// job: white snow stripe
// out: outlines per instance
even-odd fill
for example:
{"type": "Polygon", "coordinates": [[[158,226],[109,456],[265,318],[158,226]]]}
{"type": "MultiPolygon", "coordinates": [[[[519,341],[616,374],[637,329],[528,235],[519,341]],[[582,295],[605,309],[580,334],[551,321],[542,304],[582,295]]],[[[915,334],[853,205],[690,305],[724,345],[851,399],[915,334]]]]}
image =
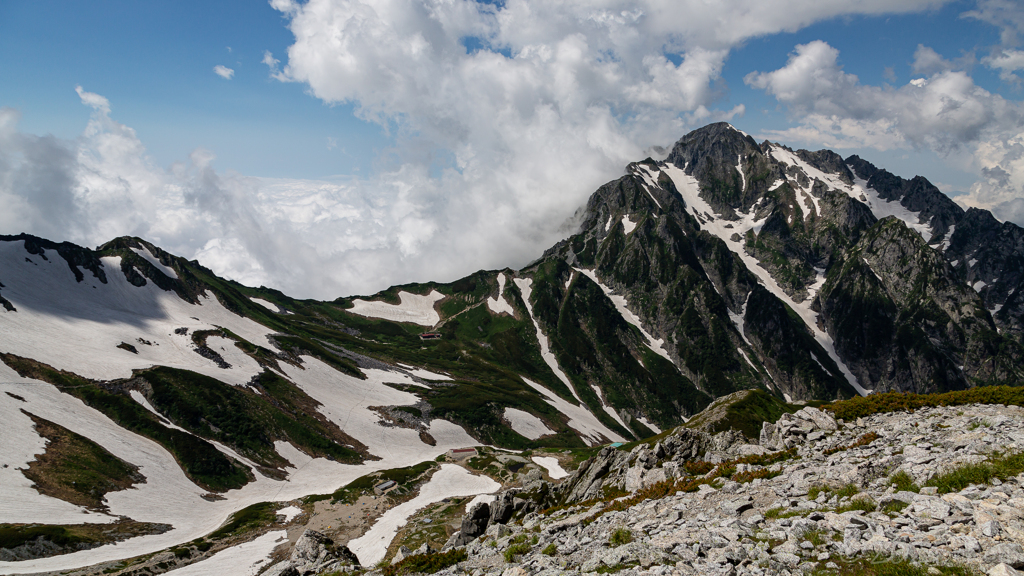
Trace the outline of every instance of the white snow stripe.
{"type": "MultiPolygon", "coordinates": [[[[799,303],[794,301],[780,288],[778,284],[753,256],[748,255],[743,248],[744,235],[749,230],[758,231],[765,220],[755,221],[754,210],[742,216],[740,221],[729,222],[733,228],[725,228],[721,219],[705,222],[701,228],[717,236],[726,244],[728,248],[742,260],[748,269],[758,277],[762,285],[778,298],[790,306],[801,318],[811,333],[837,365],[849,383],[863,396],[870,392],[863,388],[835,351],[834,344],[830,336],[818,328],[816,318],[817,314],[810,308],[810,299],[799,303]],[[731,240],[733,232],[739,235],[740,241],[731,240]]],[[[686,174],[683,170],[671,164],[667,164],[664,170],[672,179],[687,205],[699,210],[713,212],[708,204],[699,196],[699,185],[695,178],[686,174]]]]}
{"type": "Polygon", "coordinates": [[[568,377],[559,366],[556,359],[550,349],[548,339],[543,333],[532,311],[532,305],[530,302],[530,297],[532,293],[532,279],[526,278],[514,278],[514,282],[520,290],[524,304],[531,319],[535,327],[537,338],[540,345],[542,358],[560,380],[565,384],[576,399],[582,404],[582,401],[568,377]]]}

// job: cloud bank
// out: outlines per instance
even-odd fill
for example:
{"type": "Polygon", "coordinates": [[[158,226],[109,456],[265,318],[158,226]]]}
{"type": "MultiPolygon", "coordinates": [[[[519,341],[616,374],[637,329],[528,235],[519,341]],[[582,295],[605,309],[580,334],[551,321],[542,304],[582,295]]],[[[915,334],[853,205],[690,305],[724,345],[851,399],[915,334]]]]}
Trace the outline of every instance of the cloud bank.
{"type": "MultiPolygon", "coordinates": [[[[479,3],[468,0],[272,0],[296,40],[284,55],[265,54],[263,60],[273,80],[303,84],[312,96],[328,104],[354,103],[358,116],[377,123],[394,136],[395,145],[380,157],[375,175],[336,182],[259,179],[214,169],[214,154],[200,149],[170,168],[155,167],[132,129],[113,120],[107,99],[79,88],[79,96],[94,112],[82,136],[72,143],[20,133],[15,111],[0,111],[0,202],[13,208],[0,216],[0,227],[95,244],[121,234],[139,235],[245,283],[273,286],[295,296],[324,298],[370,293],[396,283],[431,280],[447,281],[480,269],[524,265],[569,231],[562,226],[595,188],[620,174],[625,163],[643,158],[652,145],[667,145],[695,126],[744,114],[744,106],[716,109],[726,89],[720,74],[732,49],[752,38],[797,29],[838,16],[916,12],[942,6],[940,0],[789,1],[785,7],[756,0],[726,2],[638,0],[479,3]]],[[[966,64],[920,47],[914,63],[926,76],[900,88],[866,86],[840,68],[837,51],[823,41],[799,46],[785,68],[748,75],[747,83],[774,96],[792,112],[798,126],[777,137],[815,139],[820,145],[923,146],[951,153],[969,142],[986,177],[975,201],[996,202],[1014,190],[1021,142],[997,127],[1019,125],[1020,105],[980,89],[963,69],[966,64]]],[[[996,2],[987,2],[972,17],[998,21],[1012,40],[1013,22],[996,2]]],[[[984,65],[1014,72],[1013,52],[984,65]]]]}

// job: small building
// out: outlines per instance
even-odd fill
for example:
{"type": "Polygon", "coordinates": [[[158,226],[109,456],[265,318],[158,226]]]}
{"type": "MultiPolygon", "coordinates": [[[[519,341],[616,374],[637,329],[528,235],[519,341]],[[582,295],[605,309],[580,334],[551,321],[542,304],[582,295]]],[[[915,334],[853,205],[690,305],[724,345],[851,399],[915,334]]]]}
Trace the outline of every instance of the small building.
{"type": "Polygon", "coordinates": [[[421,340],[428,340],[441,339],[441,334],[436,332],[428,332],[424,333],[421,333],[419,336],[421,340]]]}
{"type": "Polygon", "coordinates": [[[393,488],[398,484],[393,480],[387,480],[383,482],[374,486],[374,492],[379,495],[385,493],[389,490],[393,488]]]}
{"type": "Polygon", "coordinates": [[[450,449],[447,453],[448,458],[456,461],[465,459],[471,457],[478,455],[476,448],[461,448],[459,449],[450,449]]]}

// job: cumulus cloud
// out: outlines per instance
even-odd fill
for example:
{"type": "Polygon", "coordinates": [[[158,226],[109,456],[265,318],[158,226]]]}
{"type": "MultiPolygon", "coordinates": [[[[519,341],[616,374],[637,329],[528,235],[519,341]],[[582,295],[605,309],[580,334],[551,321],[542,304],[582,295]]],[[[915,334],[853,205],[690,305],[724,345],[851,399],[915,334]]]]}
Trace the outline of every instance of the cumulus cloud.
{"type": "Polygon", "coordinates": [[[766,91],[787,107],[799,126],[769,134],[782,140],[820,143],[832,147],[871,147],[881,150],[900,148],[929,148],[943,155],[966,155],[980,178],[968,195],[956,198],[964,204],[992,209],[997,217],[1024,223],[1018,199],[1024,196],[1024,163],[1021,159],[1021,139],[1024,135],[1024,103],[1007,100],[976,85],[966,72],[953,70],[952,64],[928,48],[918,47],[915,67],[919,72],[927,70],[931,75],[914,79],[899,88],[864,85],[856,76],[844,72],[838,61],[839,52],[822,40],[798,46],[785,66],[775,71],[750,73],[745,79],[746,84],[766,91]]]}
{"type": "MultiPolygon", "coordinates": [[[[565,234],[564,223],[598,185],[618,176],[627,162],[645,157],[652,145],[667,145],[698,124],[743,115],[742,104],[725,110],[715,107],[727,89],[720,74],[732,48],[752,38],[796,29],[837,16],[901,13],[936,8],[945,0],[789,0],[786,7],[757,0],[710,3],[703,0],[604,0],[598,3],[513,0],[493,4],[462,0],[271,0],[296,39],[285,55],[263,54],[271,78],[301,84],[327,104],[352,103],[359,117],[379,123],[395,137],[395,145],[379,157],[374,175],[334,182],[259,179],[216,170],[213,153],[199,149],[171,168],[154,167],[133,130],[112,119],[110,103],[96,94],[78,92],[94,113],[81,138],[71,143],[20,134],[13,111],[0,115],[0,137],[16,142],[0,163],[5,205],[16,206],[51,236],[94,244],[122,234],[138,234],[246,283],[271,285],[294,295],[330,298],[417,280],[451,280],[478,269],[524,265],[565,234]],[[7,182],[18,178],[54,192],[64,208],[49,212],[31,196],[12,192],[7,182]],[[64,178],[51,187],[43,178],[64,178]]],[[[843,96],[844,89],[861,89],[856,78],[842,72],[828,46],[812,46],[800,63],[819,75],[810,86],[784,73],[753,80],[819,117],[851,117],[856,129],[881,141],[920,138],[898,126],[886,130],[868,106],[843,96]]]]}
{"type": "Polygon", "coordinates": [[[217,65],[212,69],[217,75],[225,79],[229,80],[233,78],[235,71],[232,69],[222,65],[217,65]]]}

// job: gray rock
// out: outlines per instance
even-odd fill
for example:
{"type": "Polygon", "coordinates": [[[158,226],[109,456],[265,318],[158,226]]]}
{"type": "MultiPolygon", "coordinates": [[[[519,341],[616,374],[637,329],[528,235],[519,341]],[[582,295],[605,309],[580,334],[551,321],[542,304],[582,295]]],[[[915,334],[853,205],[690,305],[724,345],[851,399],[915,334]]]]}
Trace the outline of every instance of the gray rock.
{"type": "Polygon", "coordinates": [[[983,558],[986,563],[991,564],[995,564],[1004,563],[1014,568],[1024,568],[1024,547],[1016,543],[1001,543],[990,548],[984,553],[983,558]]]}

